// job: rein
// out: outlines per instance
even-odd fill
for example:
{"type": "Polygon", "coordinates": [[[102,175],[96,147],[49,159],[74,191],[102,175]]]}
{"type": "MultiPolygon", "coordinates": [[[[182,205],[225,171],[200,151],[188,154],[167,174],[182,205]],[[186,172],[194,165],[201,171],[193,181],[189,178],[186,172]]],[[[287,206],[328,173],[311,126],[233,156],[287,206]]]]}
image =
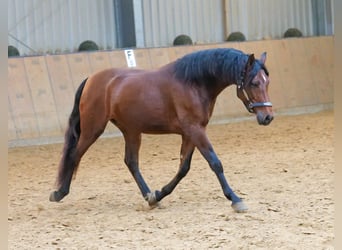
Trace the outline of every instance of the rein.
{"type": "Polygon", "coordinates": [[[237,95],[239,99],[243,102],[248,112],[252,113],[256,113],[255,112],[254,108],[259,107],[272,107],[272,103],[270,102],[252,102],[246,97],[249,96],[245,94],[244,85],[244,78],[245,72],[243,71],[241,75],[241,77],[237,84],[237,95]]]}

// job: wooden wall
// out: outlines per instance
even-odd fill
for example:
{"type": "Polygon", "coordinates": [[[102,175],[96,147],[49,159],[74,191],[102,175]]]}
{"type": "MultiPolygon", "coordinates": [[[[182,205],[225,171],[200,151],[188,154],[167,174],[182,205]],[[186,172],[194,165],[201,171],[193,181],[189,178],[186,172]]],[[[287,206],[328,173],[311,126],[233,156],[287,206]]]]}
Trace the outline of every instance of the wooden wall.
{"type": "MultiPolygon", "coordinates": [[[[83,79],[93,72],[110,67],[127,67],[124,50],[97,52],[30,57],[8,58],[8,138],[9,146],[42,143],[49,143],[62,140],[68,117],[72,109],[75,91],[83,79]]],[[[310,107],[320,105],[328,105],[333,103],[333,37],[326,37],[299,38],[289,39],[256,41],[250,42],[230,43],[177,47],[141,49],[134,50],[137,67],[147,69],[153,69],[165,64],[193,51],[217,47],[232,47],[248,53],[254,53],[257,58],[266,50],[267,58],[266,64],[270,72],[270,80],[269,94],[274,106],[275,112],[301,107],[310,107]]],[[[218,98],[212,121],[224,120],[233,117],[240,117],[249,115],[241,102],[236,96],[235,86],[231,86],[222,92],[218,98]]],[[[109,123],[105,134],[118,133],[117,129],[109,123]]]]}

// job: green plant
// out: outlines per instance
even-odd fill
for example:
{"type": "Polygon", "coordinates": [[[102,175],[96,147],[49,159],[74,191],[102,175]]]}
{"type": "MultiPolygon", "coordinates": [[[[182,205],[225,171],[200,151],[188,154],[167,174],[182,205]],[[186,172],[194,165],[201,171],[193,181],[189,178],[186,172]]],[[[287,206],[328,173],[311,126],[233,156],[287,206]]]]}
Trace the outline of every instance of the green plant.
{"type": "Polygon", "coordinates": [[[245,41],[246,39],[243,33],[238,31],[236,32],[234,32],[230,33],[226,40],[227,41],[245,41]]]}
{"type": "Polygon", "coordinates": [[[182,34],[183,35],[179,35],[174,39],[173,44],[174,46],[183,45],[191,45],[193,44],[192,40],[189,36],[182,34]]]}
{"type": "Polygon", "coordinates": [[[90,40],[87,40],[83,42],[79,45],[78,51],[90,51],[99,50],[99,49],[98,45],[94,42],[90,40]]]}
{"type": "Polygon", "coordinates": [[[294,37],[301,37],[303,36],[301,31],[299,29],[295,28],[290,28],[288,29],[287,29],[283,36],[285,37],[283,38],[294,37]]]}
{"type": "Polygon", "coordinates": [[[8,48],[8,57],[19,56],[20,56],[20,54],[17,48],[13,46],[9,45],[8,48]]]}

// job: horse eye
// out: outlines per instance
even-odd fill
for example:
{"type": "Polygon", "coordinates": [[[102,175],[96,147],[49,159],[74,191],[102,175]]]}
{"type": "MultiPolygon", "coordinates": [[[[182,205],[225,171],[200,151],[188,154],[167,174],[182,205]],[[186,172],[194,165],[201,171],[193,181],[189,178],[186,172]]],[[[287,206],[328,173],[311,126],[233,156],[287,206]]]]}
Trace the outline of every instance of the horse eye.
{"type": "Polygon", "coordinates": [[[258,87],[259,86],[259,82],[258,81],[256,82],[251,81],[250,84],[252,87],[258,87]]]}

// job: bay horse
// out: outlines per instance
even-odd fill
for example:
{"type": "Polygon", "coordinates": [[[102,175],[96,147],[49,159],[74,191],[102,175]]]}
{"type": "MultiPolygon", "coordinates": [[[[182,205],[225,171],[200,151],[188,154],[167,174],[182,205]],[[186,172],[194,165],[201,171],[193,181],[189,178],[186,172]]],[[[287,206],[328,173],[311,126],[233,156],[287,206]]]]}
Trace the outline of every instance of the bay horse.
{"type": "Polygon", "coordinates": [[[257,122],[261,125],[269,125],[273,118],[272,104],[269,99],[268,92],[269,79],[267,70],[265,66],[266,52],[262,54],[260,59],[255,59],[254,54],[246,54],[239,50],[228,48],[217,48],[194,52],[186,55],[155,70],[127,69],[110,68],[93,74],[83,81],[76,92],[74,104],[65,134],[63,153],[60,161],[56,184],[58,190],[51,192],[49,200],[57,202],[61,200],[69,193],[71,181],[76,172],[82,156],[104,131],[108,121],[112,122],[122,133],[125,143],[125,152],[124,161],[136,182],[143,197],[152,207],[172,192],[180,181],[188,173],[194,149],[198,149],[216,175],[226,198],[231,201],[232,208],[237,212],[243,212],[247,210],[247,206],[233,191],[226,180],[221,162],[214,150],[206,134],[206,127],[212,114],[217,96],[228,86],[235,84],[237,88],[237,95],[244,104],[249,112],[256,114],[257,122]],[[150,134],[162,134],[171,133],[180,135],[182,139],[180,154],[180,163],[178,171],[174,178],[160,190],[151,192],[139,170],[139,149],[141,145],[141,137],[143,133],[150,134]]]}

